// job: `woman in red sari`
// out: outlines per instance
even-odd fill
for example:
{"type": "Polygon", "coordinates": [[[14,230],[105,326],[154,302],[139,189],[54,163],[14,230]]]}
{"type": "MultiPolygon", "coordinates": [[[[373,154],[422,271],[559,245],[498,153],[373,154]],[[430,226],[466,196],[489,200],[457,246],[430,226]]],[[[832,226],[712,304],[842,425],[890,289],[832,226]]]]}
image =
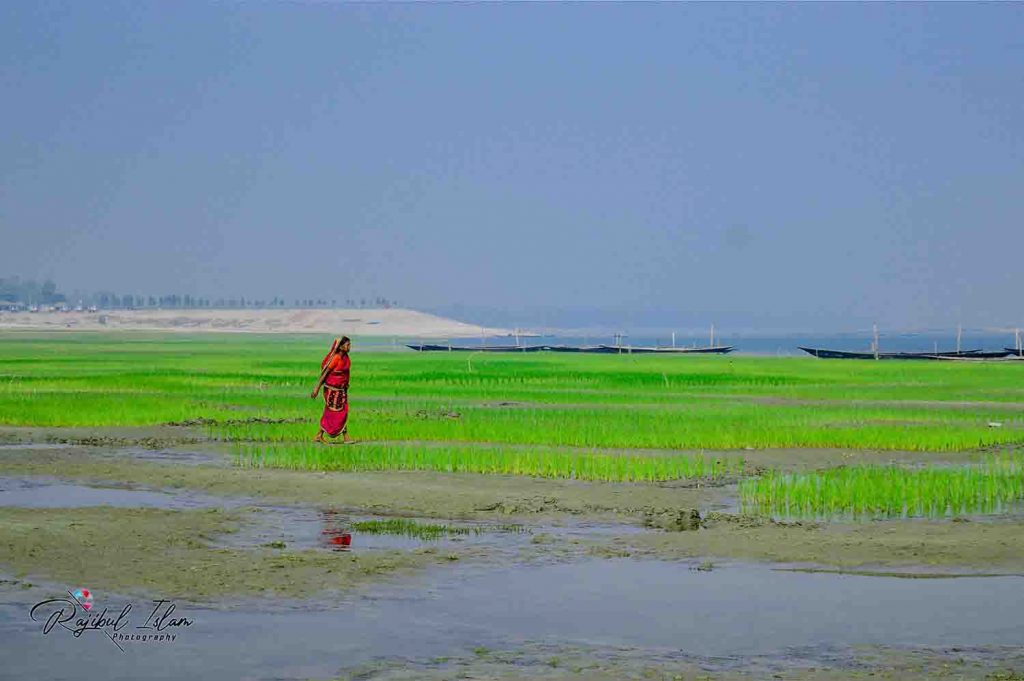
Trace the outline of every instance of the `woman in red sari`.
{"type": "Polygon", "coordinates": [[[320,428],[315,438],[317,442],[324,443],[323,434],[333,438],[341,434],[345,445],[353,442],[348,436],[346,424],[348,413],[348,391],[350,372],[350,363],[349,352],[351,345],[350,339],[344,336],[335,339],[329,352],[322,361],[320,378],[311,396],[314,400],[323,386],[325,406],[320,422],[320,428]]]}

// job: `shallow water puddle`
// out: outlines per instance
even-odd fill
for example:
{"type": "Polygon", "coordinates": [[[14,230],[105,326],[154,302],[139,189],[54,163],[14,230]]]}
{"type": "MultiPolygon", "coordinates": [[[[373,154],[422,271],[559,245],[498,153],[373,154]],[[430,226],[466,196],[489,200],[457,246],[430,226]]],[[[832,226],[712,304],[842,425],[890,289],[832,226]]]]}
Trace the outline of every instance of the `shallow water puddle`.
{"type": "Polygon", "coordinates": [[[59,480],[35,477],[24,478],[0,476],[0,506],[13,506],[27,508],[69,508],[89,506],[108,506],[124,508],[143,507],[186,510],[195,508],[237,506],[240,502],[188,491],[165,492],[121,487],[102,487],[63,482],[59,480]]]}
{"type": "Polygon", "coordinates": [[[1019,612],[1019,597],[1024,591],[1024,578],[1006,578],[914,581],[860,576],[786,573],[755,566],[724,566],[705,572],[683,563],[617,559],[545,566],[528,570],[505,570],[463,580],[456,589],[440,595],[443,603],[457,598],[474,606],[458,615],[462,620],[508,634],[546,640],[573,632],[573,639],[593,644],[677,647],[697,655],[763,654],[788,647],[864,643],[920,645],[963,643],[1011,643],[1024,637],[1024,613],[1019,612]],[[488,596],[501,592],[501,599],[488,596]]]}
{"type": "MultiPolygon", "coordinates": [[[[408,550],[426,547],[450,547],[470,545],[501,545],[507,547],[528,542],[531,535],[527,532],[508,532],[490,525],[478,524],[442,522],[456,532],[424,537],[401,533],[365,531],[359,529],[360,524],[369,521],[388,521],[384,518],[345,513],[337,510],[296,507],[263,507],[254,508],[253,521],[236,533],[220,539],[223,546],[237,548],[272,545],[293,550],[321,548],[337,551],[368,550],[408,550]]],[[[421,519],[412,524],[434,525],[442,521],[421,519]]]]}
{"type": "Polygon", "coordinates": [[[233,465],[232,457],[214,452],[198,451],[181,447],[150,448],[133,446],[119,446],[97,445],[60,442],[53,443],[8,443],[0,444],[0,452],[45,451],[88,448],[92,456],[110,459],[128,459],[163,464],[172,464],[193,466],[198,465],[229,467],[233,465]]]}
{"type": "Polygon", "coordinates": [[[266,609],[250,604],[226,610],[179,605],[196,623],[171,645],[130,644],[123,654],[98,635],[88,638],[42,636],[38,623],[29,621],[27,604],[0,604],[0,634],[9,650],[20,651],[5,661],[5,672],[22,679],[44,668],[48,679],[82,679],[82,669],[102,669],[103,679],[241,678],[254,679],[328,678],[342,671],[377,660],[421,661],[440,656],[472,656],[474,649],[512,650],[538,641],[546,645],[612,646],[702,661],[712,668],[731,668],[752,657],[826,662],[834,659],[836,649],[860,645],[913,646],[1017,646],[1024,635],[1024,613],[1019,606],[1024,580],[1015,577],[917,581],[878,577],[778,572],[763,566],[730,565],[707,572],[694,571],[689,564],[618,559],[500,569],[462,568],[439,570],[399,587],[380,587],[370,595],[285,606],[271,601],[266,609]]]}
{"type": "MultiPolygon", "coordinates": [[[[251,548],[266,547],[296,550],[316,548],[339,551],[361,550],[406,550],[430,546],[521,544],[531,538],[526,531],[516,542],[517,533],[504,532],[485,525],[444,523],[462,531],[433,538],[360,531],[354,527],[360,522],[382,520],[378,517],[354,515],[326,509],[262,505],[252,499],[214,496],[186,490],[154,490],[125,487],[96,486],[67,482],[53,478],[0,476],[0,507],[45,508],[69,508],[95,506],[108,506],[120,508],[156,508],[174,510],[187,510],[216,507],[247,510],[251,513],[238,532],[222,536],[214,543],[226,548],[251,548]]],[[[437,523],[423,519],[422,523],[437,523]]]]}
{"type": "Polygon", "coordinates": [[[111,453],[111,457],[128,457],[135,460],[161,464],[169,464],[195,466],[199,465],[208,466],[229,467],[233,465],[230,457],[210,453],[177,449],[155,449],[129,448],[118,448],[111,453]]]}
{"type": "Polygon", "coordinates": [[[159,448],[155,449],[140,447],[116,447],[108,449],[100,448],[91,452],[94,456],[111,459],[128,459],[149,463],[190,466],[213,466],[226,469],[234,464],[230,456],[210,452],[198,451],[182,448],[159,448]]]}

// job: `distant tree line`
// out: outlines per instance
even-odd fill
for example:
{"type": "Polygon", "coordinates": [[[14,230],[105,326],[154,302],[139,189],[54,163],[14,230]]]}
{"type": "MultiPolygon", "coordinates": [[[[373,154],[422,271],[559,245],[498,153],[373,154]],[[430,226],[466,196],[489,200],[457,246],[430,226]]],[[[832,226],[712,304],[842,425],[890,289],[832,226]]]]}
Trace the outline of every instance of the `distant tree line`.
{"type": "MultiPolygon", "coordinates": [[[[0,304],[21,304],[27,306],[47,305],[96,307],[102,309],[276,309],[288,307],[285,297],[276,296],[269,300],[254,297],[248,298],[241,296],[235,298],[195,296],[190,294],[166,294],[161,296],[103,291],[90,294],[79,294],[69,295],[58,291],[55,283],[49,280],[42,283],[12,277],[0,279],[0,304]]],[[[339,304],[339,299],[309,298],[297,298],[292,300],[294,308],[389,308],[398,306],[398,302],[382,296],[371,298],[346,298],[339,304]]]]}
{"type": "Polygon", "coordinates": [[[57,291],[56,285],[52,280],[47,280],[41,283],[33,280],[22,280],[18,277],[10,277],[8,278],[0,278],[0,302],[11,303],[22,303],[30,305],[46,304],[46,305],[63,303],[66,299],[65,295],[57,291]]]}
{"type": "MultiPolygon", "coordinates": [[[[93,297],[93,304],[106,309],[128,309],[151,308],[178,309],[276,309],[288,307],[285,297],[276,296],[270,300],[243,297],[233,298],[215,298],[173,294],[161,296],[147,296],[128,294],[119,295],[109,292],[100,292],[93,297]]],[[[328,300],[321,298],[293,299],[292,308],[328,308],[348,307],[352,308],[379,307],[388,308],[397,306],[398,302],[382,297],[371,299],[345,299],[342,306],[336,298],[328,300]]]]}

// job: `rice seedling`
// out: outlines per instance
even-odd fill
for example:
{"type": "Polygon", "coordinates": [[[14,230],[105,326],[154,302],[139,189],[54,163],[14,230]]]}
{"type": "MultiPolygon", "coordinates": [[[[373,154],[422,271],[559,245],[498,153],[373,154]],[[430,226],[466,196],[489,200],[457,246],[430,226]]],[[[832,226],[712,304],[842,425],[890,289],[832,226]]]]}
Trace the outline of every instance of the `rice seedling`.
{"type": "Polygon", "coordinates": [[[397,535],[426,540],[434,540],[453,535],[475,535],[498,532],[515,533],[522,533],[530,531],[520,525],[456,526],[445,524],[426,523],[400,518],[360,521],[352,523],[351,527],[354,531],[372,534],[380,534],[397,535]]]}
{"type": "Polygon", "coordinates": [[[441,524],[422,523],[407,519],[395,518],[394,519],[361,521],[352,523],[352,530],[372,534],[398,535],[425,540],[435,540],[450,535],[465,535],[470,533],[470,529],[465,527],[459,527],[441,524]]]}
{"type": "MultiPolygon", "coordinates": [[[[359,432],[364,439],[379,441],[436,441],[456,443],[511,443],[542,446],[664,449],[717,450],[782,447],[834,447],[934,451],[955,451],[1020,441],[1024,434],[1016,428],[997,430],[988,427],[988,413],[966,410],[951,413],[926,410],[828,407],[816,409],[786,406],[769,409],[749,404],[686,404],[673,407],[627,408],[524,407],[502,410],[474,406],[458,407],[432,405],[429,412],[416,403],[375,405],[362,408],[353,397],[353,408],[359,410],[359,432]]],[[[211,425],[206,432],[211,438],[225,441],[281,443],[306,441],[309,427],[300,423],[236,423],[211,425]]]]}
{"type": "MultiPolygon", "coordinates": [[[[539,448],[603,448],[684,450],[803,447],[826,447],[944,451],[1024,443],[1024,410],[1005,403],[1024,402],[1019,366],[942,363],[828,363],[807,359],[536,355],[474,356],[470,372],[465,357],[361,351],[358,338],[354,354],[351,429],[359,439],[381,442],[518,445],[539,448]]],[[[298,444],[309,438],[321,406],[307,397],[324,349],[322,338],[245,336],[130,334],[9,334],[0,335],[0,424],[16,426],[140,426],[164,424],[205,424],[209,437],[227,442],[298,444]]]]}
{"type": "Polygon", "coordinates": [[[718,479],[739,474],[744,466],[741,458],[709,457],[702,454],[660,456],[614,455],[565,450],[495,447],[434,447],[366,444],[354,447],[328,447],[312,444],[274,446],[236,445],[236,461],[240,466],[326,471],[372,471],[417,470],[456,473],[518,475],[547,478],[626,482],[650,482],[685,479],[718,479]]]}
{"type": "Polygon", "coordinates": [[[861,466],[835,469],[809,474],[782,474],[774,472],[742,481],[739,486],[742,511],[780,517],[825,518],[838,516],[861,517],[939,517],[967,513],[991,513],[1001,511],[1024,498],[1024,454],[1012,453],[989,458],[983,465],[965,467],[908,469],[896,466],[861,466]]]}

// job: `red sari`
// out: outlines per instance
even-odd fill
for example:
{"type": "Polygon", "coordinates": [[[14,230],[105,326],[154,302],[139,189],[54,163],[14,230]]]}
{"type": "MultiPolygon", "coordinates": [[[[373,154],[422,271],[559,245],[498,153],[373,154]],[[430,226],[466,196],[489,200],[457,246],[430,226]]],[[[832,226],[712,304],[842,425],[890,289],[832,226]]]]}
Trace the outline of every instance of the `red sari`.
{"type": "Polygon", "coordinates": [[[328,369],[328,373],[323,386],[324,393],[325,407],[320,423],[321,428],[329,437],[336,437],[345,432],[348,413],[348,405],[347,392],[349,384],[350,368],[350,356],[331,353],[322,362],[322,370],[328,369]]]}

